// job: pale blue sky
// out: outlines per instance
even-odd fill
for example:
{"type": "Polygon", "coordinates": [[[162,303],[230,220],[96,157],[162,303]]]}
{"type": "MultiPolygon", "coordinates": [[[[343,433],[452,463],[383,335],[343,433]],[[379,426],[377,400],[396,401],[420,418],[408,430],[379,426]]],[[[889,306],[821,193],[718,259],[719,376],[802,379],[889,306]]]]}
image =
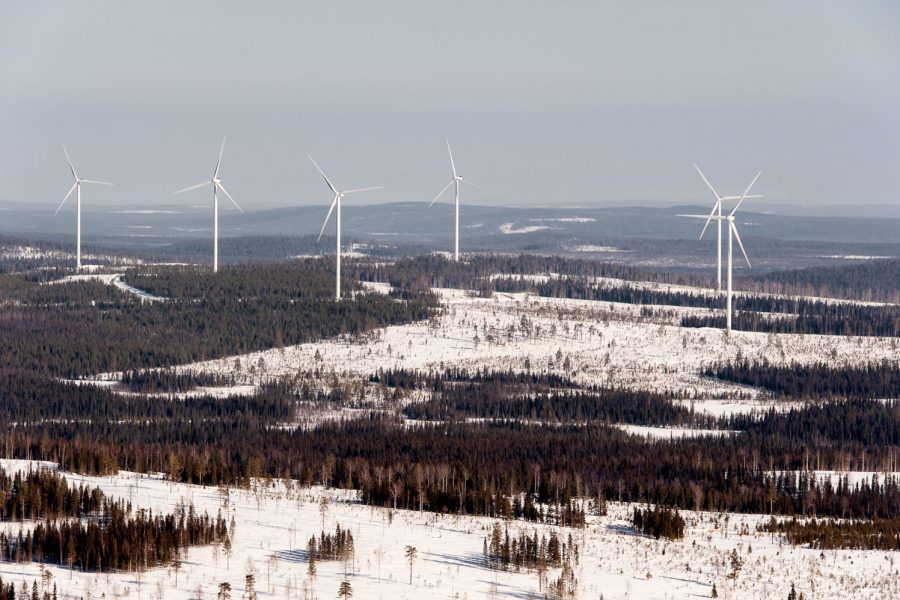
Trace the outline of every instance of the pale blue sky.
{"type": "Polygon", "coordinates": [[[90,189],[92,203],[206,203],[206,192],[172,198],[170,192],[210,176],[222,134],[230,136],[222,172],[228,189],[245,208],[326,203],[329,196],[305,156],[310,151],[340,186],[387,185],[387,190],[353,198],[353,202],[430,200],[449,178],[442,138],[450,137],[461,172],[488,189],[468,191],[464,201],[487,204],[707,203],[705,189],[689,163],[698,161],[722,193],[738,193],[758,168],[764,170],[758,189],[773,200],[796,203],[900,203],[900,4],[893,2],[774,1],[732,2],[545,1],[518,0],[263,2],[35,2],[0,0],[0,200],[57,203],[70,185],[60,143],[65,142],[83,176],[116,181],[115,189],[90,189]]]}

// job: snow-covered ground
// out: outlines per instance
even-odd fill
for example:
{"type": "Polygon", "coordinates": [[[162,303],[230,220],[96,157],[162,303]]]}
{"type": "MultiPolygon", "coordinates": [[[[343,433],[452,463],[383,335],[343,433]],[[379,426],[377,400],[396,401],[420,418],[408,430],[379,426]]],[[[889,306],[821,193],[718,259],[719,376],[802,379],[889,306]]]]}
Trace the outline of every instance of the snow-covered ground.
{"type": "Polygon", "coordinates": [[[98,281],[108,285],[112,285],[126,293],[136,296],[143,301],[154,302],[159,302],[166,301],[167,298],[157,296],[129,285],[121,280],[122,273],[103,273],[95,272],[92,268],[91,272],[69,275],[61,279],[48,282],[46,285],[88,281],[98,281]]]}
{"type": "Polygon", "coordinates": [[[112,285],[114,280],[121,274],[115,273],[102,273],[94,272],[94,269],[87,269],[88,265],[84,265],[88,272],[68,275],[60,279],[47,282],[41,285],[60,285],[64,284],[91,281],[98,281],[107,285],[112,285]]]}
{"type": "MultiPolygon", "coordinates": [[[[767,412],[768,410],[773,409],[778,412],[787,411],[801,406],[799,402],[781,401],[766,399],[712,399],[688,400],[676,400],[675,402],[687,408],[693,407],[696,412],[705,414],[715,417],[767,412]]],[[[746,390],[752,391],[750,387],[746,390]]]]}
{"type": "MultiPolygon", "coordinates": [[[[481,543],[496,519],[370,508],[354,502],[350,492],[275,483],[269,487],[258,481],[255,490],[225,489],[173,484],[162,479],[123,472],[113,477],[66,476],[71,482],[100,487],[107,495],[130,500],[134,507],[170,512],[181,502],[193,503],[200,513],[221,514],[236,524],[231,557],[225,555],[222,548],[196,547],[189,550],[176,577],[173,569],[162,567],[143,573],[90,574],[48,565],[60,597],[183,599],[215,598],[220,582],[230,582],[234,599],[243,597],[245,573],[254,572],[259,598],[334,598],[341,580],[350,581],[355,598],[376,599],[489,598],[540,599],[536,572],[495,571],[484,567],[481,543]],[[325,529],[333,533],[336,523],[354,533],[355,557],[346,564],[319,560],[315,578],[307,577],[306,541],[323,529],[319,500],[323,496],[330,499],[324,517],[325,529]],[[418,550],[411,585],[404,550],[409,544],[418,550]]],[[[681,511],[687,525],[684,539],[670,542],[634,535],[629,519],[635,505],[610,502],[607,517],[591,517],[585,530],[553,527],[514,521],[500,524],[516,537],[520,531],[542,535],[555,529],[566,542],[570,534],[579,547],[580,559],[575,568],[579,598],[603,598],[610,600],[708,598],[714,582],[720,598],[785,598],[793,582],[807,599],[860,598],[896,598],[900,592],[900,578],[892,553],[876,551],[822,551],[791,547],[775,536],[756,533],[756,525],[768,520],[766,516],[681,511]],[[728,578],[732,549],[745,561],[736,581],[728,578]]],[[[39,580],[39,564],[0,564],[3,581],[39,580]]],[[[25,461],[1,461],[4,468],[27,468],[25,461]]],[[[17,532],[21,524],[8,522],[5,530],[17,532]]],[[[548,573],[551,580],[559,576],[559,568],[548,573]]]]}
{"type": "Polygon", "coordinates": [[[112,280],[112,284],[119,289],[125,292],[136,296],[143,301],[154,302],[160,302],[168,300],[167,298],[156,296],[145,291],[134,287],[127,284],[121,280],[120,275],[116,275],[112,280]]]}
{"type": "Polygon", "coordinates": [[[618,253],[631,252],[614,247],[608,246],[601,246],[590,244],[583,244],[568,249],[573,252],[594,253],[618,253]]]}
{"type": "Polygon", "coordinates": [[[662,313],[652,318],[642,317],[640,305],[536,297],[525,294],[496,294],[490,298],[477,298],[462,290],[440,289],[439,293],[446,310],[430,321],[383,328],[352,339],[334,339],[190,364],[180,368],[198,371],[235,374],[243,383],[258,383],[261,379],[318,369],[350,377],[364,377],[380,369],[400,368],[425,370],[456,366],[472,370],[483,368],[542,371],[566,374],[583,385],[615,385],[650,390],[671,391],[685,398],[727,399],[759,396],[757,390],[701,377],[699,372],[711,363],[743,357],[752,360],[765,358],[773,364],[808,363],[829,360],[837,364],[858,364],[896,358],[893,340],[883,338],[779,334],[734,331],[729,338],[719,329],[682,328],[677,324],[683,314],[711,314],[706,308],[656,307],[662,313]],[[234,369],[238,358],[242,368],[234,369]]]}
{"type": "Polygon", "coordinates": [[[550,226],[540,226],[534,225],[515,227],[515,223],[503,223],[498,227],[501,232],[506,235],[531,233],[544,230],[550,229],[550,226]]]}
{"type": "Polygon", "coordinates": [[[0,247],[0,260],[21,259],[59,259],[70,258],[72,255],[66,252],[57,250],[48,250],[26,245],[12,245],[0,247]]]}
{"type": "Polygon", "coordinates": [[[677,427],[647,426],[627,424],[618,424],[615,426],[630,434],[653,439],[663,439],[668,440],[689,437],[716,436],[730,435],[738,432],[716,429],[706,429],[686,427],[677,427]]]}

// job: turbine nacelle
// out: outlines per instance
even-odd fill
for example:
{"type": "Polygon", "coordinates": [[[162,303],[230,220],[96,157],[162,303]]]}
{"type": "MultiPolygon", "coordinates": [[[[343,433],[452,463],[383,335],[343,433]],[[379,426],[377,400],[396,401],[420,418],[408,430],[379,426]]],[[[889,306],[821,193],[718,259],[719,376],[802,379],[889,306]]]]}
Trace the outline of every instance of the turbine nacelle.
{"type": "Polygon", "coordinates": [[[87,179],[78,176],[70,157],[65,146],[63,145],[63,149],[73,177],[74,181],[72,185],[53,215],[58,214],[62,207],[71,195],[76,189],[80,189],[81,183],[111,186],[115,185],[112,183],[87,179]]]}
{"type": "Polygon", "coordinates": [[[375,186],[342,190],[337,189],[318,164],[311,155],[307,155],[317,170],[322,176],[329,188],[334,194],[333,199],[328,212],[324,221],[318,238],[317,243],[321,240],[325,228],[330,219],[332,213],[335,207],[339,205],[339,201],[346,195],[353,193],[383,189],[384,186],[375,186]]]}

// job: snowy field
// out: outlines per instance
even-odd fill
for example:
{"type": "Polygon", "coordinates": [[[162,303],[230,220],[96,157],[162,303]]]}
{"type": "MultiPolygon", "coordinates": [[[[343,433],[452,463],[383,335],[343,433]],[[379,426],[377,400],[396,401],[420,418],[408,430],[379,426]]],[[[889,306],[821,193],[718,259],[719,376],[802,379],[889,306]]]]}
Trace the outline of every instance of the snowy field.
{"type": "Polygon", "coordinates": [[[66,283],[90,281],[98,281],[107,285],[111,285],[124,292],[135,296],[143,301],[154,302],[159,302],[166,301],[167,298],[157,296],[129,285],[121,280],[122,273],[105,273],[95,272],[101,266],[95,265],[84,265],[83,268],[91,272],[86,273],[69,275],[60,279],[48,282],[44,285],[66,284],[66,283]]]}
{"type": "Polygon", "coordinates": [[[72,258],[71,254],[63,251],[55,250],[48,250],[26,245],[12,245],[8,246],[0,246],[0,259],[4,260],[21,259],[59,259],[72,258]]]}
{"type": "MultiPolygon", "coordinates": [[[[232,584],[232,598],[242,598],[246,572],[254,572],[259,598],[335,598],[341,580],[350,581],[355,598],[395,600],[433,598],[540,598],[536,572],[494,571],[483,566],[482,540],[497,520],[373,508],[355,503],[349,492],[258,482],[253,491],[172,484],[158,477],[146,477],[124,472],[114,477],[88,477],[65,474],[70,481],[100,487],[107,495],[129,499],[135,507],[171,512],[180,502],[193,503],[200,513],[221,514],[236,524],[231,557],[220,548],[198,547],[189,549],[178,574],[164,566],[145,573],[90,574],[49,566],[60,597],[180,599],[214,599],[221,581],[232,584]],[[325,530],[333,532],[336,524],[352,530],[356,555],[346,563],[319,561],[315,578],[307,577],[306,540],[321,531],[323,518],[319,501],[324,496],[330,500],[324,516],[325,530]],[[411,585],[404,547],[414,545],[418,551],[411,585]]],[[[670,542],[634,535],[629,523],[634,505],[611,502],[607,517],[591,517],[585,530],[509,522],[510,534],[557,531],[564,542],[570,535],[579,548],[580,559],[575,567],[579,598],[632,599],[708,598],[714,582],[720,598],[786,598],[792,582],[809,599],[855,598],[866,599],[895,598],[900,594],[900,574],[891,553],[875,551],[822,551],[791,547],[778,538],[755,530],[767,516],[681,512],[687,524],[684,539],[670,542]],[[745,561],[735,581],[729,578],[732,549],[745,561]]],[[[0,564],[3,581],[38,580],[39,564],[0,564]]],[[[27,468],[25,461],[1,461],[6,469],[27,468]]],[[[548,572],[551,581],[559,576],[559,568],[548,572]]],[[[6,529],[18,532],[19,523],[5,525],[6,529]]]]}
{"type": "Polygon", "coordinates": [[[751,360],[766,359],[775,364],[828,362],[851,365],[896,358],[896,341],[883,338],[733,332],[730,338],[718,329],[683,328],[677,324],[684,314],[711,314],[707,308],[658,307],[655,317],[641,317],[642,305],[546,298],[522,294],[496,294],[490,298],[477,298],[462,290],[439,289],[445,310],[430,321],[382,328],[355,338],[335,339],[184,365],[183,370],[234,374],[242,383],[253,384],[269,378],[318,369],[351,378],[363,378],[381,369],[438,369],[450,367],[543,371],[564,374],[583,385],[604,385],[673,392],[684,398],[714,399],[759,398],[758,390],[700,377],[700,370],[713,363],[743,357],[751,360]]]}

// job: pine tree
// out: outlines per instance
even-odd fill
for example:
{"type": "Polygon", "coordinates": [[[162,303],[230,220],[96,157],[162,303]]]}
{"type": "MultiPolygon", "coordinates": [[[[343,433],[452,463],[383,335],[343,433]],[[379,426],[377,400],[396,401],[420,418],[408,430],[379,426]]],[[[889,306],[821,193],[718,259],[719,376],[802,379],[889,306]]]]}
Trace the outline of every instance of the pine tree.
{"type": "Polygon", "coordinates": [[[409,564],[410,574],[409,581],[409,585],[412,585],[413,567],[414,562],[417,556],[417,549],[413,546],[407,544],[405,551],[405,555],[409,564]]]}
{"type": "Polygon", "coordinates": [[[738,554],[736,549],[733,549],[730,556],[730,561],[731,573],[729,577],[734,580],[735,584],[739,573],[743,566],[744,561],[738,554]]]}
{"type": "Polygon", "coordinates": [[[350,582],[345,580],[341,583],[339,587],[338,596],[346,600],[347,599],[351,598],[353,594],[352,589],[350,582]]]}
{"type": "Polygon", "coordinates": [[[310,578],[314,578],[317,572],[316,565],[316,543],[315,536],[311,536],[307,546],[308,566],[307,574],[310,578]]]}
{"type": "Polygon", "coordinates": [[[226,568],[230,570],[230,559],[233,553],[232,544],[230,536],[226,535],[223,545],[223,550],[226,556],[226,568]]]}
{"type": "Polygon", "coordinates": [[[257,600],[257,593],[255,590],[255,577],[253,573],[246,573],[245,580],[245,600],[257,600]]]}
{"type": "Polygon", "coordinates": [[[178,584],[178,574],[181,568],[182,564],[176,552],[176,557],[172,560],[171,565],[175,575],[174,583],[176,588],[178,584]]]}
{"type": "Polygon", "coordinates": [[[223,582],[219,584],[217,600],[231,600],[231,584],[227,582],[223,582]]]}

